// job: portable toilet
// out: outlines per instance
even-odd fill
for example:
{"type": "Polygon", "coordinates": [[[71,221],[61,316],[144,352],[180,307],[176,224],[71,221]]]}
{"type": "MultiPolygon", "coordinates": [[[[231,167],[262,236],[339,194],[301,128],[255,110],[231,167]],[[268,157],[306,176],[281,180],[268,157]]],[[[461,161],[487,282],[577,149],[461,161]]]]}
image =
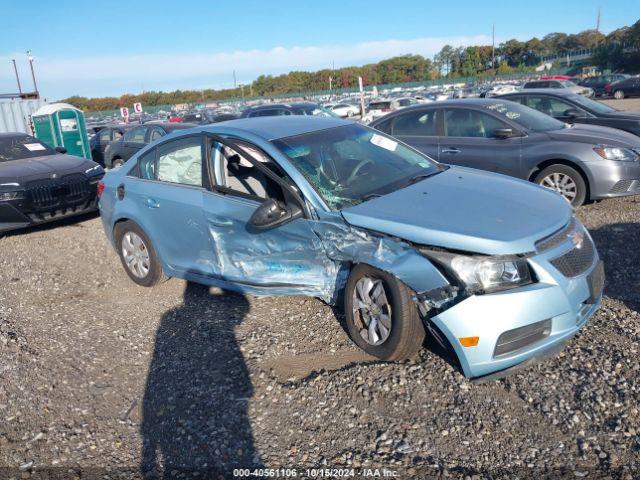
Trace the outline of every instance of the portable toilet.
{"type": "Polygon", "coordinates": [[[91,159],[91,154],[84,116],[83,112],[70,104],[62,103],[54,103],[45,105],[35,111],[32,115],[33,128],[35,136],[42,141],[54,147],[62,146],[66,149],[68,154],[79,156],[91,159]]]}

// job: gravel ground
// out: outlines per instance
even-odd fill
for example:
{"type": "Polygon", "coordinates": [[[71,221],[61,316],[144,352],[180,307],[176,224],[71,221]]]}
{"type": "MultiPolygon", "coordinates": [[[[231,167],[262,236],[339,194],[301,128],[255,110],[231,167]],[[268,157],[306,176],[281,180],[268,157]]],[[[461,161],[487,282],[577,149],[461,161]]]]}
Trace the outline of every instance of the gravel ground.
{"type": "Polygon", "coordinates": [[[580,208],[578,214],[593,234],[607,268],[608,278],[602,309],[560,355],[499,381],[472,383],[429,345],[415,362],[389,364],[371,361],[353,347],[333,310],[318,300],[303,298],[253,298],[192,285],[173,279],[151,290],[138,287],[129,280],[107,242],[97,217],[18,233],[0,239],[0,477],[123,478],[164,472],[168,476],[232,477],[232,467],[296,468],[299,477],[312,476],[305,468],[385,469],[401,478],[440,476],[458,478],[640,478],[640,366],[638,359],[640,292],[640,197],[603,201],[580,208]]]}

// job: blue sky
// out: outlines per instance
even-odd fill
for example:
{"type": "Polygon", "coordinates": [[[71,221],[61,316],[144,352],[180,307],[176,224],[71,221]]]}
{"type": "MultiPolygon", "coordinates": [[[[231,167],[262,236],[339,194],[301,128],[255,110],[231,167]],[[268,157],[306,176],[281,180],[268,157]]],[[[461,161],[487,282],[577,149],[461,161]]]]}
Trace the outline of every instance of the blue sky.
{"type": "Polygon", "coordinates": [[[486,2],[474,0],[337,1],[287,0],[198,1],[136,0],[114,2],[2,0],[3,21],[0,30],[0,93],[17,91],[10,59],[17,59],[24,89],[31,87],[25,51],[33,50],[38,87],[50,100],[77,94],[92,96],[118,95],[146,90],[166,90],[194,88],[221,88],[233,86],[233,69],[241,82],[247,83],[262,73],[277,74],[293,70],[312,70],[334,66],[357,65],[404,53],[417,53],[430,57],[445,44],[462,45],[490,43],[492,22],[496,24],[496,43],[511,38],[525,39],[557,31],[574,33],[595,26],[598,7],[602,6],[601,29],[605,33],[622,26],[634,23],[640,16],[639,0],[540,0],[529,2],[514,0],[486,2]]]}

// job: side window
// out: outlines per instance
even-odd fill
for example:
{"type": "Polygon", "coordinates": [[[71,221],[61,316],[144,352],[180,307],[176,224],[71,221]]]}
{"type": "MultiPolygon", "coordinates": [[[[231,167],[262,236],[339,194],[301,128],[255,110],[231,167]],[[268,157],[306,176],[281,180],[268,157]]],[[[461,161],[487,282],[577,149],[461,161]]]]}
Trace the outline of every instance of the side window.
{"type": "Polygon", "coordinates": [[[129,142],[140,143],[144,143],[145,141],[146,127],[138,127],[133,129],[126,132],[124,136],[124,141],[129,142]]]}
{"type": "Polygon", "coordinates": [[[157,180],[172,183],[202,187],[202,158],[201,137],[196,137],[190,137],[173,140],[161,145],[157,149],[157,180]]]}
{"type": "Polygon", "coordinates": [[[137,170],[139,178],[149,180],[155,180],[155,161],[156,153],[157,149],[154,148],[140,156],[138,160],[138,165],[137,170]]]}
{"type": "Polygon", "coordinates": [[[496,129],[503,128],[508,128],[508,125],[487,114],[472,110],[460,109],[450,109],[445,112],[444,121],[444,125],[445,135],[451,137],[464,137],[493,138],[493,133],[496,129]]]}
{"type": "Polygon", "coordinates": [[[107,128],[102,130],[99,133],[99,140],[101,144],[104,144],[110,141],[111,141],[111,129],[107,128]]]}
{"type": "Polygon", "coordinates": [[[436,109],[428,111],[414,111],[396,116],[392,125],[392,134],[402,136],[436,136],[436,109]]]}
{"type": "Polygon", "coordinates": [[[554,117],[559,117],[564,116],[565,111],[569,109],[577,110],[574,106],[558,99],[545,96],[532,96],[528,98],[528,106],[548,115],[554,117]]]}
{"type": "Polygon", "coordinates": [[[390,119],[384,120],[384,121],[378,124],[375,128],[380,131],[387,133],[387,134],[391,134],[391,125],[394,119],[392,118],[390,119]]]}
{"type": "Polygon", "coordinates": [[[117,130],[114,130],[113,133],[113,140],[118,140],[123,137],[123,133],[117,130]]]}
{"type": "Polygon", "coordinates": [[[549,87],[554,88],[562,88],[562,84],[560,82],[556,81],[553,81],[549,82],[549,87]]]}
{"type": "Polygon", "coordinates": [[[513,102],[522,104],[526,104],[526,102],[525,97],[519,95],[517,96],[510,96],[506,97],[506,99],[513,102]]]}
{"type": "Polygon", "coordinates": [[[152,142],[164,136],[164,132],[161,130],[157,128],[154,128],[151,133],[150,141],[152,142]]]}
{"type": "MultiPolygon", "coordinates": [[[[214,171],[216,184],[236,194],[263,199],[272,198],[284,202],[285,196],[281,186],[238,152],[217,142],[213,142],[211,146],[211,158],[214,163],[214,171]]],[[[280,177],[284,176],[278,166],[265,154],[254,146],[242,143],[241,147],[262,165],[280,177]]]]}

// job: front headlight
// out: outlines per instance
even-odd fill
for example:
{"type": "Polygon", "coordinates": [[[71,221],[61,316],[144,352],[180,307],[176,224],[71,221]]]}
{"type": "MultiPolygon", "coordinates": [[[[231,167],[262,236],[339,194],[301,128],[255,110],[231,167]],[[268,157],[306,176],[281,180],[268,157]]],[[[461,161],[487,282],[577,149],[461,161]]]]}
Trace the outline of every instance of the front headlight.
{"type": "Polygon", "coordinates": [[[532,283],[532,280],[529,267],[525,258],[513,256],[497,257],[474,255],[463,255],[440,251],[434,251],[426,249],[421,249],[422,253],[440,264],[458,279],[469,293],[492,292],[516,287],[532,283]]]}
{"type": "Polygon", "coordinates": [[[18,199],[23,199],[24,195],[22,191],[11,191],[7,192],[0,192],[0,201],[8,201],[18,199]]]}
{"type": "Polygon", "coordinates": [[[631,149],[619,147],[611,147],[599,146],[593,149],[597,154],[603,158],[608,160],[627,161],[634,161],[639,159],[638,155],[631,149]]]}

